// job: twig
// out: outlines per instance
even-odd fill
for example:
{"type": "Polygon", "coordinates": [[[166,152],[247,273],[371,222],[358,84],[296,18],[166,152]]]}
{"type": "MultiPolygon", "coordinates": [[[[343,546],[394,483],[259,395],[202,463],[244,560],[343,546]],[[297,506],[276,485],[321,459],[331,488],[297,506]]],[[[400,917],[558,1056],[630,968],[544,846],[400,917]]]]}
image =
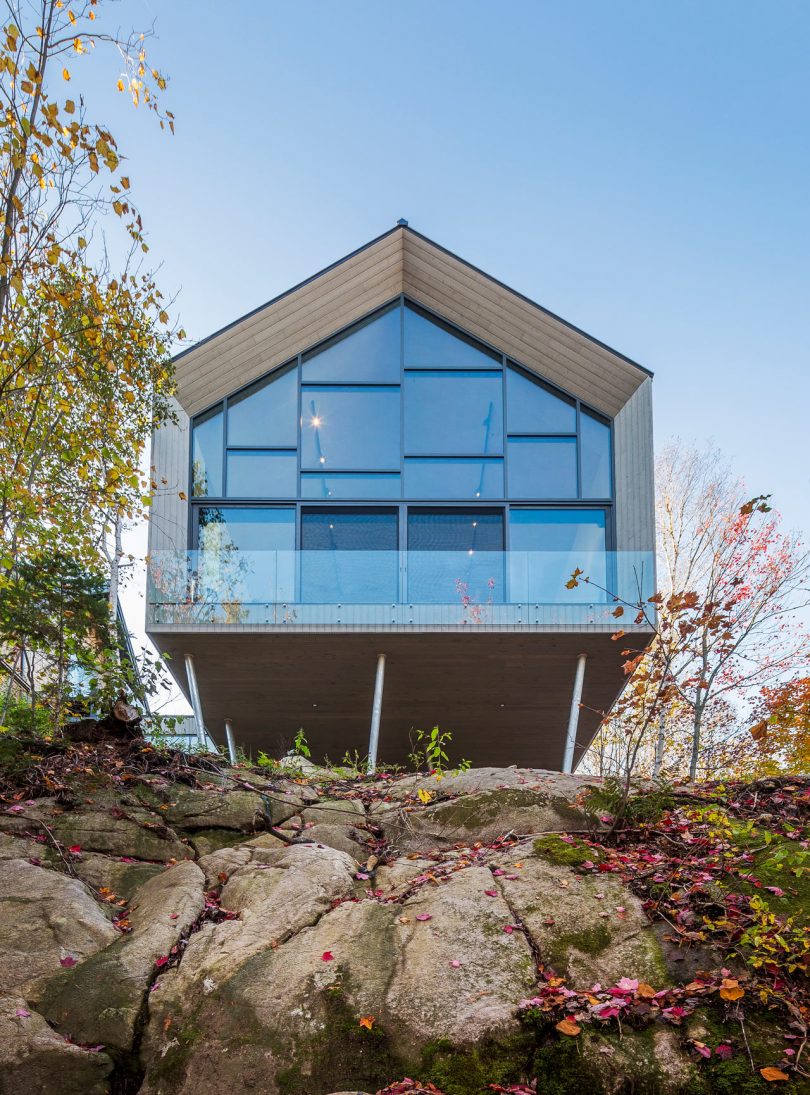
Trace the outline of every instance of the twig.
{"type": "Polygon", "coordinates": [[[742,1014],[738,1014],[737,1018],[740,1024],[742,1033],[752,1070],[752,1072],[757,1072],[751,1051],[746,1032],[742,1014]]]}

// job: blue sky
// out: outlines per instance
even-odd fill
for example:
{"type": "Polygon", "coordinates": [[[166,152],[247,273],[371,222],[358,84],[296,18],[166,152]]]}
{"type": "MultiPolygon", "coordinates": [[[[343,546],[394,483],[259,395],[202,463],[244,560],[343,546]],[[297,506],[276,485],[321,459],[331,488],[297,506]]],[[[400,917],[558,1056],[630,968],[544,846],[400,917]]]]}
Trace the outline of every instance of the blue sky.
{"type": "Polygon", "coordinates": [[[324,2],[215,4],[206,0],[128,0],[115,11],[123,23],[156,25],[151,55],[172,77],[166,102],[177,116],[177,135],[171,140],[113,96],[107,115],[132,163],[130,172],[165,287],[177,292],[177,308],[190,335],[204,336],[383,231],[404,215],[412,226],[655,371],[656,443],[676,434],[717,442],[754,493],[771,492],[788,525],[810,532],[810,343],[807,332],[810,277],[810,66],[810,6],[803,0],[764,4],[726,0],[653,4],[640,0],[583,0],[573,3],[412,0],[408,3],[324,2]]]}

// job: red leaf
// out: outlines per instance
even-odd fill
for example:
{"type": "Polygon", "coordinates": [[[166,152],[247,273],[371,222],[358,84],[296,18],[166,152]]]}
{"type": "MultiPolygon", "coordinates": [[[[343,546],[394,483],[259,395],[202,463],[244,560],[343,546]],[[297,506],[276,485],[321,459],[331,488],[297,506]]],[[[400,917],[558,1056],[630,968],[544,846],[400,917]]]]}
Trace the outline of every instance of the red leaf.
{"type": "Polygon", "coordinates": [[[334,956],[331,951],[328,950],[323,953],[321,957],[323,962],[329,962],[334,960],[334,956]]]}
{"type": "Polygon", "coordinates": [[[68,955],[61,959],[60,960],[60,965],[64,968],[70,968],[74,967],[77,963],[77,959],[72,955],[68,955]]]}

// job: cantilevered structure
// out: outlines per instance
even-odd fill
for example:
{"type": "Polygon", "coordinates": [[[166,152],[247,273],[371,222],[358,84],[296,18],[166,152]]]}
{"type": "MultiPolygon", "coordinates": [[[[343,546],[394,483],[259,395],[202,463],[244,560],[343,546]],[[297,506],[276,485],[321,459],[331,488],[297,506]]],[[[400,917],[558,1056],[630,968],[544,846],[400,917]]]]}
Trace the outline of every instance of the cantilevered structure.
{"type": "MultiPolygon", "coordinates": [[[[147,629],[215,739],[225,741],[226,725],[248,749],[279,753],[302,727],[315,756],[339,760],[347,750],[397,763],[406,758],[411,732],[438,724],[454,733],[454,750],[479,765],[514,763],[571,770],[624,684],[610,593],[634,599],[652,592],[654,543],[651,373],[401,223],[385,234],[177,356],[177,422],[155,432],[152,459],[160,486],[152,507],[147,629]],[[565,583],[577,566],[594,581],[569,590],[565,583]]],[[[643,645],[648,635],[639,629],[625,641],[643,645]]]]}

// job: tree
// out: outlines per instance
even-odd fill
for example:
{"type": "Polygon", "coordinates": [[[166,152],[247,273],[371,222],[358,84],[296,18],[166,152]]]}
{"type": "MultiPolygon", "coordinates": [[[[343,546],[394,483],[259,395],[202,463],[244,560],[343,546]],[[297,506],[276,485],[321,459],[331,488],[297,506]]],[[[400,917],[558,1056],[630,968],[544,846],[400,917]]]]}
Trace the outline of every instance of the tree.
{"type": "Polygon", "coordinates": [[[762,774],[773,774],[781,770],[803,774],[810,774],[810,676],[803,675],[774,687],[763,688],[757,712],[759,719],[751,728],[750,734],[757,751],[757,771],[762,774]]]}
{"type": "Polygon", "coordinates": [[[713,705],[722,699],[747,700],[755,690],[778,681],[808,658],[808,638],[797,622],[797,611],[808,604],[810,556],[798,535],[784,532],[765,495],[746,502],[744,486],[732,477],[716,450],[689,449],[677,440],[664,451],[658,462],[658,540],[664,596],[678,589],[694,591],[698,600],[684,636],[674,636],[679,644],[674,667],[680,695],[691,713],[690,777],[695,779],[699,766],[702,729],[713,705]]]}
{"type": "MultiPolygon", "coordinates": [[[[106,582],[102,575],[90,573],[68,556],[57,555],[47,558],[40,556],[35,563],[19,563],[5,583],[0,604],[0,646],[12,650],[26,670],[29,703],[32,711],[43,704],[47,707],[50,730],[58,727],[65,716],[72,714],[70,703],[73,691],[71,675],[84,670],[91,673],[104,651],[115,648],[117,638],[109,630],[106,582]]],[[[3,723],[10,693],[7,689],[3,698],[0,723],[3,723]]]]}
{"type": "MultiPolygon", "coordinates": [[[[659,593],[645,601],[617,600],[616,616],[632,610],[637,624],[645,624],[654,633],[648,652],[624,651],[630,680],[606,727],[607,738],[598,747],[615,762],[636,765],[639,758],[652,757],[651,772],[659,773],[665,753],[670,762],[678,757],[684,727],[688,727],[688,770],[691,779],[739,768],[750,754],[750,739],[736,710],[759,689],[773,685],[808,659],[808,638],[798,625],[796,613],[808,603],[809,556],[798,536],[783,532],[764,495],[746,502],[743,486],[733,478],[715,450],[692,450],[677,441],[663,452],[657,467],[658,497],[659,593]],[[651,714],[648,694],[635,688],[634,675],[645,681],[651,664],[665,665],[671,680],[657,697],[651,714]],[[635,742],[639,733],[642,739],[623,753],[615,742],[635,742]],[[708,749],[702,749],[709,730],[708,749]]],[[[588,580],[575,572],[573,582],[588,580]]]]}
{"type": "Polygon", "coordinates": [[[161,291],[142,265],[147,248],[140,217],[130,197],[131,181],[114,137],[102,122],[91,117],[83,97],[69,94],[75,70],[106,48],[117,60],[111,82],[135,104],[155,112],[162,127],[174,128],[170,112],[161,113],[156,96],[167,85],[164,76],[147,65],[144,34],[121,37],[104,29],[104,15],[111,4],[96,0],[7,0],[10,18],[0,40],[0,433],[0,584],[19,563],[58,553],[69,555],[90,568],[97,566],[102,543],[117,524],[141,512],[150,486],[138,468],[153,425],[168,417],[173,376],[168,351],[172,334],[161,291]],[[103,219],[119,226],[112,239],[102,231],[103,219]],[[110,254],[123,255],[114,267],[110,254]]]}

